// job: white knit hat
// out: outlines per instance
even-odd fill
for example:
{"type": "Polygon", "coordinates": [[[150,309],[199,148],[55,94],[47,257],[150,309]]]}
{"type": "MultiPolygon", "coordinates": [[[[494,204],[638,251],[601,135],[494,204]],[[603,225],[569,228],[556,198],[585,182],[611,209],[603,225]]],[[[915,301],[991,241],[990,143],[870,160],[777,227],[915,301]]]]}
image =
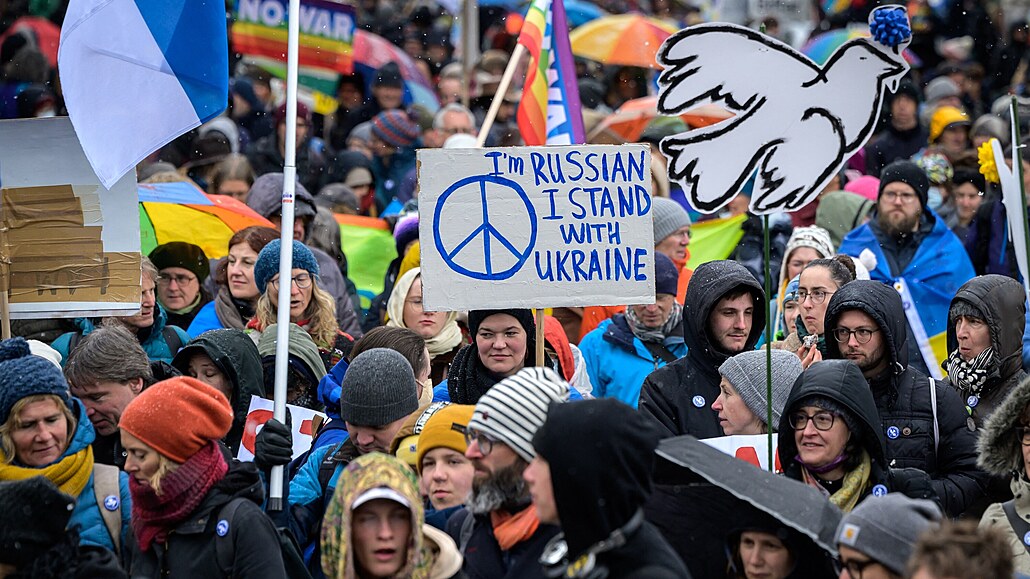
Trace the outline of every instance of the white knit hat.
{"type": "Polygon", "coordinates": [[[494,385],[478,401],[467,428],[487,434],[506,444],[528,463],[536,456],[532,443],[533,436],[546,420],[548,406],[553,402],[566,402],[569,397],[569,385],[550,368],[528,367],[494,385]]]}

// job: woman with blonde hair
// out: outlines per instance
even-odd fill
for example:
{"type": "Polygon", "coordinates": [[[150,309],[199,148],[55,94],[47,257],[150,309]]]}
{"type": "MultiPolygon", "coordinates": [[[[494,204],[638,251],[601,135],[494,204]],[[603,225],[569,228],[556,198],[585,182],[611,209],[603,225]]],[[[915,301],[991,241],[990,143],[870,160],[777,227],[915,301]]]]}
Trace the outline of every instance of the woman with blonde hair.
{"type": "MultiPolygon", "coordinates": [[[[306,331],[318,347],[324,365],[327,372],[349,353],[354,341],[352,337],[340,330],[336,317],[336,303],[331,295],[319,287],[319,265],[311,250],[299,241],[294,240],[292,250],[290,322],[298,325],[306,331]]],[[[277,323],[277,304],[279,288],[279,264],[281,241],[277,239],[269,243],[261,250],[254,268],[254,281],[262,293],[258,300],[255,315],[246,328],[253,331],[252,338],[257,342],[265,328],[277,323]]]]}

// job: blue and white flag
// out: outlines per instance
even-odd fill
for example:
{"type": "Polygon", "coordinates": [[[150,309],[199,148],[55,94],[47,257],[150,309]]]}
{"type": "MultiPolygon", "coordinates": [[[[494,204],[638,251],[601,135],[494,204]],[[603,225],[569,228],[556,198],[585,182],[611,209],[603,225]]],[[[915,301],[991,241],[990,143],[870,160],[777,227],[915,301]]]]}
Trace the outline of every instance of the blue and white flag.
{"type": "Polygon", "coordinates": [[[71,0],[62,28],[58,61],[60,80],[68,112],[83,150],[101,182],[109,189],[123,175],[151,153],[179,136],[221,113],[228,104],[228,49],[224,0],[71,0]]]}

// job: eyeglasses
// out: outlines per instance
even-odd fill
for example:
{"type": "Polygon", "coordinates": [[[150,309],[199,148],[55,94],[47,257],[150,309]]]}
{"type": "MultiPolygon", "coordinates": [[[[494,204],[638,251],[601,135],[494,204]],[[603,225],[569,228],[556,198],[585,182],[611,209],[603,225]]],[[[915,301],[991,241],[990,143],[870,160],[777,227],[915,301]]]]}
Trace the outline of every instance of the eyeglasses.
{"type": "Polygon", "coordinates": [[[851,335],[854,335],[856,340],[860,344],[865,344],[869,342],[873,334],[879,331],[879,329],[858,328],[859,329],[851,330],[843,327],[834,329],[832,333],[839,343],[844,344],[849,343],[851,335]]]}
{"type": "Polygon", "coordinates": [[[813,303],[820,304],[824,302],[828,296],[832,295],[835,292],[828,292],[821,290],[817,290],[810,292],[804,290],[800,290],[796,293],[798,304],[803,303],[806,299],[811,298],[813,303]]]}
{"type": "Polygon", "coordinates": [[[423,302],[421,298],[414,298],[410,299],[406,299],[404,302],[411,306],[416,310],[423,310],[423,302]]]}
{"type": "Polygon", "coordinates": [[[1026,426],[1020,426],[1015,428],[1016,434],[1022,445],[1026,446],[1030,446],[1030,427],[1026,426]]]}
{"type": "Polygon", "coordinates": [[[823,411],[810,416],[800,411],[789,416],[789,422],[792,428],[797,431],[801,431],[806,429],[810,420],[818,431],[827,431],[831,429],[835,421],[836,416],[834,413],[823,411]]]}
{"type": "MultiPolygon", "coordinates": [[[[301,289],[306,289],[311,287],[312,279],[311,274],[303,273],[291,278],[291,282],[301,289]]],[[[278,292],[279,286],[279,279],[278,276],[270,280],[274,290],[278,292]]]]}
{"type": "Polygon", "coordinates": [[[862,561],[853,560],[847,561],[834,560],[835,571],[839,576],[842,571],[847,570],[848,576],[852,579],[861,579],[864,572],[870,565],[878,564],[878,562],[870,559],[862,561]]]}
{"type": "Polygon", "coordinates": [[[485,456],[489,455],[492,451],[494,444],[498,442],[497,440],[477,430],[476,430],[470,428],[465,431],[464,435],[467,446],[471,446],[473,442],[477,443],[481,454],[485,456]]]}
{"type": "Polygon", "coordinates": [[[175,275],[162,275],[157,278],[157,284],[161,286],[169,286],[174,281],[178,286],[182,287],[190,284],[198,278],[187,274],[177,274],[175,275]]]}
{"type": "Polygon", "coordinates": [[[889,202],[899,200],[904,204],[909,204],[917,200],[918,196],[914,193],[906,192],[899,193],[894,191],[884,191],[881,195],[882,199],[889,202]]]}

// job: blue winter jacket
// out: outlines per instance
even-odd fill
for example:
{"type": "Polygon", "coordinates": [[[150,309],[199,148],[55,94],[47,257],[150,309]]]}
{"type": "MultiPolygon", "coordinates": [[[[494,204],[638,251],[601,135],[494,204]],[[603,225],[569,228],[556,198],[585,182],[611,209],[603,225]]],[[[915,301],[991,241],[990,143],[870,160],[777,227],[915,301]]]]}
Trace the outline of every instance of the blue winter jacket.
{"type": "Polygon", "coordinates": [[[207,331],[217,329],[222,329],[225,327],[217,315],[215,302],[211,301],[203,306],[185,331],[190,337],[196,337],[207,331]]]}
{"type": "MultiPolygon", "coordinates": [[[[604,321],[594,330],[588,333],[579,344],[594,389],[594,395],[599,398],[606,397],[615,398],[636,408],[638,404],[642,385],[648,375],[667,364],[662,358],[653,356],[640,339],[633,335],[624,314],[617,314],[612,318],[604,321]]],[[[677,359],[686,356],[687,350],[681,326],[663,341],[665,346],[677,359]]]]}
{"type": "MultiPolygon", "coordinates": [[[[151,362],[160,361],[171,363],[176,352],[172,352],[164,336],[164,329],[167,324],[167,315],[161,306],[155,304],[155,320],[141,344],[151,362]]],[[[50,345],[62,355],[62,366],[66,365],[69,354],[69,346],[72,336],[77,332],[68,332],[59,337],[50,345]]],[[[97,327],[89,318],[78,318],[74,321],[80,328],[79,332],[84,336],[92,332],[97,327]]],[[[190,341],[189,335],[182,329],[175,326],[170,326],[175,332],[181,341],[180,348],[190,341]]]]}
{"type": "MultiPolygon", "coordinates": [[[[433,388],[433,403],[440,402],[451,402],[448,387],[448,380],[444,379],[441,383],[433,388]]],[[[582,400],[584,399],[581,393],[575,388],[570,385],[569,389],[570,393],[569,400],[574,401],[582,400]]]]}

